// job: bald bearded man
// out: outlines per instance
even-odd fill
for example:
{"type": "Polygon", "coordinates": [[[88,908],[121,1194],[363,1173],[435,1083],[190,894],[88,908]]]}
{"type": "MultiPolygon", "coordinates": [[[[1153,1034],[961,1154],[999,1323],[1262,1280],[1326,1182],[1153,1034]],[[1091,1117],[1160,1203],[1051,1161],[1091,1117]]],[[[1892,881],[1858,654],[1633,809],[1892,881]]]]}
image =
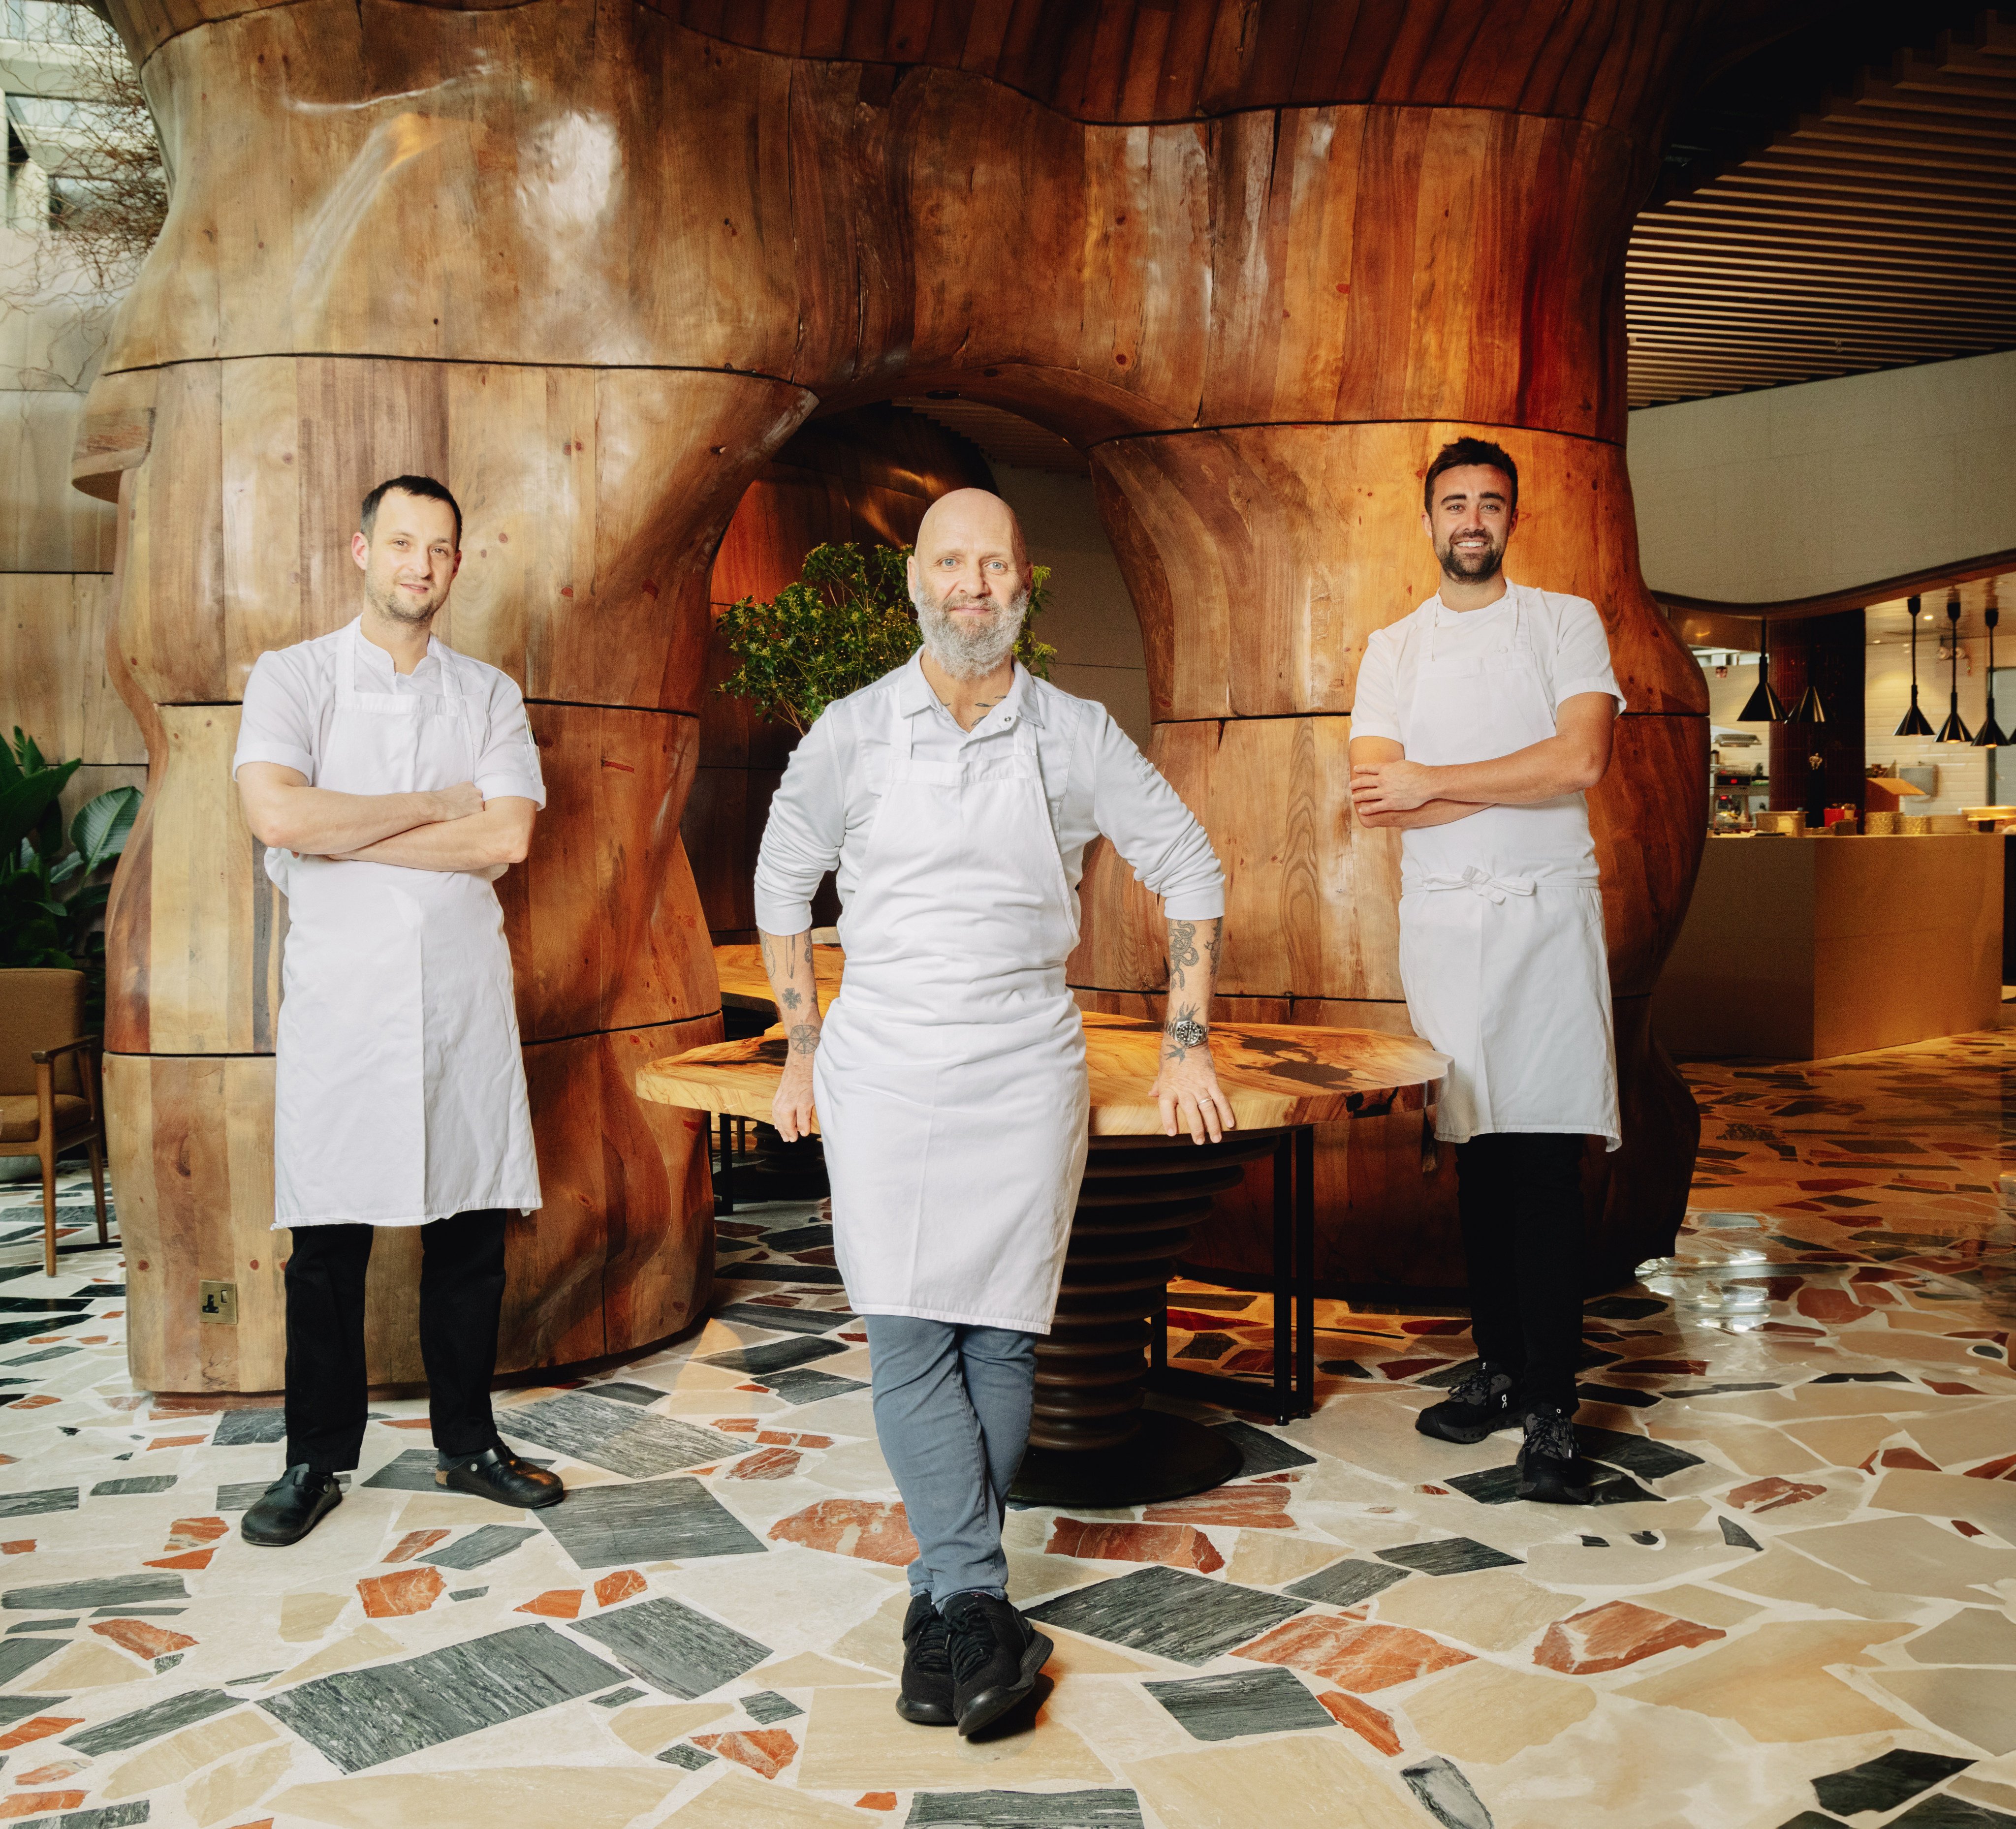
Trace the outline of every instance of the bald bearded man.
{"type": "Polygon", "coordinates": [[[965,489],[939,498],[924,516],[908,573],[923,645],[907,664],[826,710],[797,747],[772,803],[754,880],[763,954],[790,1044],[773,1118],[787,1140],[819,1121],[831,1181],[835,1251],[852,1306],[866,1317],[877,1432],[916,1540],[898,1714],[975,1734],[1028,1695],[1051,1646],[1008,1602],[1000,1522],[1029,1434],[1038,1336],[1049,1331],[1087,1148],[1089,1097],[1082,1026],[1064,976],[1078,930],[1077,889],[1086,843],[1103,832],[1164,904],[1170,929],[1170,990],[1157,1096],[1166,1133],[1218,1141],[1233,1122],[1211,1062],[1208,1012],[1221,941],[1223,877],[1203,828],[1103,707],[1034,678],[1013,658],[1032,580],[1021,530],[1006,502],[965,489]],[[810,950],[811,897],[826,871],[837,869],[844,983],[821,1026],[810,950]]]}

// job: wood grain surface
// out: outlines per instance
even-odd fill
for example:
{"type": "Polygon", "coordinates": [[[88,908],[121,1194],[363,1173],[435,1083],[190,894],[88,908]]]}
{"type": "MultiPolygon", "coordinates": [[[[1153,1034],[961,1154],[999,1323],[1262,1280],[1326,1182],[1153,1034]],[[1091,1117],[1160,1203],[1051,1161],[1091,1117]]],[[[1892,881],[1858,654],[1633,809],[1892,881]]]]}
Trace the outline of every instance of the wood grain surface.
{"type": "MultiPolygon", "coordinates": [[[[1438,1099],[1448,1059],[1413,1037],[1376,1032],[1240,1023],[1215,1029],[1212,1054],[1239,1126],[1255,1130],[1420,1111],[1438,1099]]],[[[767,1036],[698,1048],[679,1057],[656,1060],[639,1072],[639,1098],[671,1105],[768,1120],[787,1052],[782,1036],[767,1036]]],[[[1092,1107],[1089,1130],[1095,1136],[1161,1135],[1164,1128],[1158,1106],[1149,1094],[1158,1069],[1162,1029],[1159,1021],[1085,1012],[1084,1017],[1092,1107]]]]}
{"type": "MultiPolygon", "coordinates": [[[[111,923],[113,1047],[183,1063],[222,1134],[226,1091],[202,1062],[269,1047],[280,911],[268,908],[227,780],[231,710],[259,652],[339,626],[356,607],[346,543],[363,489],[406,469],[440,475],[466,508],[465,563],[441,634],[518,679],[532,703],[554,801],[506,897],[528,1046],[704,1020],[719,1006],[705,921],[740,896],[774,739],[700,731],[716,591],[788,570],[811,526],[894,530],[941,478],[888,436],[779,472],[749,512],[766,538],[719,553],[736,508],[807,419],[941,391],[1016,411],[1089,451],[1098,501],[1142,619],[1161,760],[1235,864],[1226,991],[1338,1007],[1394,1002],[1394,855],[1349,827],[1342,761],[1363,642],[1429,592],[1419,479],[1442,440],[1478,429],[1507,444],[1523,470],[1513,576],[1599,605],[1629,702],[1613,771],[1593,800],[1619,998],[1648,990],[1683,910],[1701,843],[1702,688],[1639,578],[1624,443],[1625,239],[1684,72],[1756,23],[1754,0],[1449,0],[1433,7],[1331,7],[1304,0],[923,0],[895,9],[851,0],[406,5],[385,0],[110,0],[144,74],[176,187],[166,228],[123,306],[82,422],[74,480],[119,508],[117,616],[107,664],[153,755],[147,824],[123,864],[111,923]],[[707,782],[693,833],[705,901],[676,837],[697,770],[737,767],[743,779],[707,782]]],[[[1602,1226],[1654,1256],[1683,1168],[1687,1122],[1649,1053],[1619,1055],[1636,1127],[1609,1177],[1602,1226]]],[[[1091,859],[1074,981],[1100,994],[1153,997],[1164,974],[1160,918],[1109,853],[1091,859]]],[[[608,1147],[614,1180],[661,1173],[662,1152],[618,1126],[608,1147]]],[[[593,1331],[559,1310],[513,1319],[524,1353],[593,1331]]],[[[1415,1265],[1419,1280],[1448,1282],[1445,1188],[1415,1265]]]]}

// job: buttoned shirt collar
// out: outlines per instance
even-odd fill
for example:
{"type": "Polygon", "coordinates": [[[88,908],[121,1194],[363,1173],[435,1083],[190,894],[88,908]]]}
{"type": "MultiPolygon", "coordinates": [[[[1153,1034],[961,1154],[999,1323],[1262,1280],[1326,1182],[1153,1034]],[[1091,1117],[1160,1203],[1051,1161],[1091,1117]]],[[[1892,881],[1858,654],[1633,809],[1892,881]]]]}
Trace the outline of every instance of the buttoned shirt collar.
{"type": "MultiPolygon", "coordinates": [[[[1017,660],[1011,685],[1002,703],[981,721],[985,724],[999,717],[1001,728],[1010,728],[1017,718],[1025,718],[1039,730],[1046,725],[1040,695],[1033,689],[1027,669],[1017,660]]],[[[921,670],[923,649],[920,647],[902,670],[895,683],[898,711],[905,717],[944,705],[921,670]]]]}
{"type": "Polygon", "coordinates": [[[355,650],[371,681],[371,689],[394,692],[412,689],[438,675],[441,669],[441,644],[430,632],[427,651],[410,675],[398,675],[392,654],[362,634],[361,614],[353,624],[359,631],[355,650]],[[430,675],[427,670],[431,666],[434,672],[430,675]]]}

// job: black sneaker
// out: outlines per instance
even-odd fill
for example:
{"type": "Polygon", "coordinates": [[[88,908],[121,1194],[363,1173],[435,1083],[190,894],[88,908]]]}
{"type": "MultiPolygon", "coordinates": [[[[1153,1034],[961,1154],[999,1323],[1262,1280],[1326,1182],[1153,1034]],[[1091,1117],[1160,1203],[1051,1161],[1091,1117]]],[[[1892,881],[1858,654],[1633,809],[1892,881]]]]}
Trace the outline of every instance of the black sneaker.
{"type": "Polygon", "coordinates": [[[969,1590],[952,1596],[941,1610],[949,1628],[949,1651],[954,1685],[953,1709],[959,1734],[970,1737],[992,1723],[1032,1693],[1037,1675],[1054,1648],[1053,1641],[1034,1630],[1006,1599],[969,1590]]]}
{"type": "Polygon", "coordinates": [[[241,1520],[241,1534],[247,1542],[264,1547],[283,1547],[300,1541],[343,1499],[342,1489],[334,1474],[312,1470],[308,1463],[293,1464],[252,1504],[241,1520]]]}
{"type": "Polygon", "coordinates": [[[953,1677],[949,1647],[949,1629],[927,1594],[913,1594],[902,1630],[905,1651],[897,1712],[904,1720],[919,1725],[951,1725],[955,1722],[953,1677]]]}
{"type": "Polygon", "coordinates": [[[1592,1468],[1581,1457],[1574,1426],[1568,1414],[1555,1404],[1543,1402],[1528,1405],[1525,1420],[1525,1442],[1517,1462],[1517,1495],[1520,1499],[1547,1504],[1584,1505],[1592,1503],[1592,1468]]]}
{"type": "Polygon", "coordinates": [[[1513,1397],[1514,1379],[1507,1373],[1488,1365],[1481,1365],[1478,1370],[1454,1388],[1446,1399],[1418,1413],[1415,1427],[1421,1433],[1465,1446],[1482,1441],[1493,1432],[1518,1425],[1524,1413],[1513,1397]]]}

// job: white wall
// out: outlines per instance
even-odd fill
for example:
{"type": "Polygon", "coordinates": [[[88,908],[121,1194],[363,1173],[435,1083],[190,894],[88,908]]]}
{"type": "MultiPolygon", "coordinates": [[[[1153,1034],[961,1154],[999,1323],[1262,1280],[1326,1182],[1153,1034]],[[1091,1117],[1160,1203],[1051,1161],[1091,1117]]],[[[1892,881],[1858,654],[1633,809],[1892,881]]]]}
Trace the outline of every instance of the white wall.
{"type": "MultiPolygon", "coordinates": [[[[1915,813],[1952,813],[1987,802],[1987,750],[1937,743],[1928,738],[1899,739],[1892,734],[1908,709],[1910,669],[1908,641],[1887,634],[1867,650],[1865,760],[1870,763],[1938,766],[1936,796],[1906,801],[1903,810],[1915,813]]],[[[1917,649],[1921,709],[1935,731],[1943,723],[1949,703],[1950,663],[1937,659],[1942,635],[1921,633],[1917,649]]],[[[1962,638],[1958,678],[1960,713],[1971,731],[1978,731],[1983,717],[1986,687],[1985,638],[1962,638]]],[[[1998,751],[1998,796],[2005,801],[2016,791],[2016,748],[1998,751]]],[[[1998,695],[1997,721],[2006,731],[2016,717],[2016,705],[2003,692],[1998,695]]],[[[1998,664],[2007,659],[2014,643],[1998,642],[1998,664]]]]}
{"type": "Polygon", "coordinates": [[[1102,702],[1136,742],[1146,748],[1150,735],[1150,703],[1139,624],[1118,562],[1099,520],[1090,477],[994,464],[997,488],[1021,518],[1031,560],[1051,567],[1047,607],[1035,633],[1057,649],[1052,681],[1066,692],[1102,702]]]}
{"type": "Polygon", "coordinates": [[[1823,594],[2016,547],[2016,351],[1641,410],[1629,415],[1628,452],[1645,577],[1655,590],[1729,602],[1773,601],[1823,594]]]}

